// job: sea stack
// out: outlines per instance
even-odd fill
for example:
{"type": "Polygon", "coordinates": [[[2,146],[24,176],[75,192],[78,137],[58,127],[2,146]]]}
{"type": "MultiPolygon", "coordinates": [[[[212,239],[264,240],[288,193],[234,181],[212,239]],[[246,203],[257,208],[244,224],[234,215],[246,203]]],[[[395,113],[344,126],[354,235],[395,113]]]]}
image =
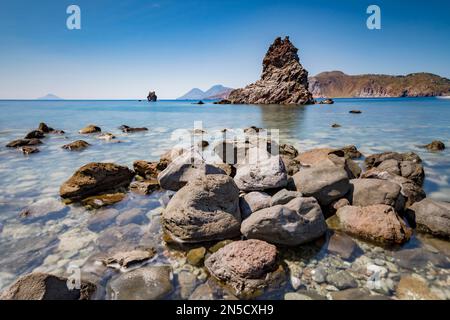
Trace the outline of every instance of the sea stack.
{"type": "Polygon", "coordinates": [[[157,100],[157,96],[155,92],[156,91],[150,91],[147,97],[147,100],[150,102],[156,102],[157,100]]]}
{"type": "Polygon", "coordinates": [[[312,95],[308,89],[308,73],[299,62],[298,50],[290,41],[288,36],[283,39],[278,37],[269,48],[263,60],[263,70],[261,79],[243,88],[233,90],[230,94],[227,100],[234,104],[310,104],[314,103],[312,95]]]}

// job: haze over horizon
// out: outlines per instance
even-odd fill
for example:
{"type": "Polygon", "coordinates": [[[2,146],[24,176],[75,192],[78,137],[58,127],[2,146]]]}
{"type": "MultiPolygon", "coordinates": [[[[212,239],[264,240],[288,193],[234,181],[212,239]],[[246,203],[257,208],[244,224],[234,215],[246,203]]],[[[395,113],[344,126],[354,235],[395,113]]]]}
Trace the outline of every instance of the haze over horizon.
{"type": "Polygon", "coordinates": [[[0,52],[0,99],[33,99],[51,93],[66,99],[144,99],[149,90],[154,90],[160,99],[175,99],[195,87],[205,90],[216,84],[237,88],[255,81],[260,76],[262,59],[268,47],[277,36],[289,36],[294,45],[299,48],[300,61],[312,76],[324,71],[340,70],[348,74],[406,74],[418,72],[431,72],[450,79],[450,44],[446,40],[450,33],[449,15],[450,3],[433,0],[421,4],[417,1],[376,1],[381,9],[382,30],[369,30],[366,26],[366,9],[373,1],[349,0],[345,1],[319,0],[312,3],[305,1],[209,1],[190,0],[186,1],[161,0],[149,1],[131,0],[114,3],[107,1],[43,1],[30,3],[24,0],[3,0],[0,5],[0,36],[2,48],[0,52]],[[71,3],[81,7],[81,30],[67,30],[66,25],[66,9],[71,3]]]}

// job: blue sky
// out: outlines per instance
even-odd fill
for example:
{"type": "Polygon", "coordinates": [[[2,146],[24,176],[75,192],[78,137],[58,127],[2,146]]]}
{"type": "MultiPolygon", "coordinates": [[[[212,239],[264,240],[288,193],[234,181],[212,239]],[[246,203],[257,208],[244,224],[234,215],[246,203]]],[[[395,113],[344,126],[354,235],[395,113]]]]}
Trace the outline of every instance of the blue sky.
{"type": "Polygon", "coordinates": [[[144,98],[149,89],[155,90],[160,98],[176,98],[195,86],[204,90],[217,83],[232,87],[241,87],[260,78],[261,62],[267,48],[276,36],[289,35],[291,40],[299,49],[301,62],[311,75],[330,70],[341,70],[349,74],[374,73],[403,74],[422,71],[431,72],[450,78],[450,2],[437,0],[417,1],[316,0],[312,1],[258,1],[230,0],[224,1],[182,0],[134,0],[122,1],[92,0],[50,1],[0,0],[0,98],[34,98],[51,93],[70,99],[113,99],[144,98]],[[66,25],[66,9],[71,3],[81,7],[82,30],[67,30],[66,25]],[[381,7],[382,30],[370,30],[366,28],[366,9],[372,3],[381,7]]]}

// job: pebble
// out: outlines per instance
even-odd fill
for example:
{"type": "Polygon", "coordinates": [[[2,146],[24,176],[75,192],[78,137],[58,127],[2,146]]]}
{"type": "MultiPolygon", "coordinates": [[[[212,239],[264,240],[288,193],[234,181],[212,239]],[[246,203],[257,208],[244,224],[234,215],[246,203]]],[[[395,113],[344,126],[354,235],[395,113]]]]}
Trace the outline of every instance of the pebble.
{"type": "Polygon", "coordinates": [[[381,259],[377,258],[375,260],[374,258],[374,263],[379,266],[381,266],[385,265],[385,261],[381,259]]]}
{"type": "Polygon", "coordinates": [[[321,283],[325,282],[326,280],[327,273],[325,269],[319,267],[319,268],[314,269],[312,272],[313,273],[312,278],[315,282],[320,284],[321,283]]]}
{"type": "Polygon", "coordinates": [[[295,292],[289,292],[284,295],[284,300],[313,300],[312,298],[306,295],[295,292]]]}
{"type": "Polygon", "coordinates": [[[298,277],[292,276],[290,278],[291,286],[296,290],[300,287],[301,283],[301,281],[298,277]]]}

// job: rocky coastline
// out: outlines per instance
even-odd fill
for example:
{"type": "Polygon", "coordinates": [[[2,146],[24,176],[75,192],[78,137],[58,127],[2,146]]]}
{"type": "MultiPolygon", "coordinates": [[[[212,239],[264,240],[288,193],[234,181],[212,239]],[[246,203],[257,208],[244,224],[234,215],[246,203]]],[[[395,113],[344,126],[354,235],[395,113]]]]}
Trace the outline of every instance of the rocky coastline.
{"type": "MultiPolygon", "coordinates": [[[[183,299],[250,299],[263,295],[295,300],[338,299],[450,299],[450,292],[444,287],[430,289],[422,275],[399,273],[400,268],[426,267],[427,260],[443,265],[443,278],[450,264],[450,258],[416,248],[396,252],[396,248],[409,243],[414,232],[447,241],[450,237],[450,203],[428,199],[422,187],[426,178],[422,160],[417,154],[392,152],[364,155],[353,144],[338,149],[324,148],[297,150],[293,145],[268,142],[265,128],[250,127],[244,130],[245,138],[241,140],[210,141],[185,148],[176,147],[162,155],[159,161],[136,160],[132,168],[112,163],[91,162],[81,167],[61,185],[60,194],[63,203],[44,204],[46,210],[30,207],[23,211],[23,218],[35,219],[52,212],[63,214],[67,206],[81,206],[91,211],[106,210],[103,214],[94,213],[87,226],[92,230],[107,229],[102,245],[104,255],[90,257],[95,264],[82,267],[82,288],[78,291],[69,290],[64,285],[69,275],[34,272],[22,276],[1,294],[0,299],[162,299],[176,296],[183,299]],[[163,208],[158,215],[149,218],[132,209],[123,213],[111,208],[133,193],[148,198],[156,193],[164,195],[160,198],[163,208]],[[172,263],[161,265],[150,263],[162,254],[176,260],[172,263]],[[156,238],[160,232],[162,250],[141,240],[156,238]],[[222,159],[209,162],[204,155],[204,147],[222,159]],[[121,237],[132,237],[134,245],[121,246],[121,237]],[[149,230],[143,235],[139,227],[148,225],[149,230]],[[411,261],[412,265],[398,265],[400,261],[411,261]],[[285,287],[283,296],[276,296],[280,289],[285,287]],[[226,156],[230,152],[236,156],[226,156]]],[[[29,133],[23,140],[41,139],[52,132],[39,129],[29,133]]],[[[91,125],[80,130],[81,135],[102,135],[100,126],[91,125]]],[[[441,152],[443,144],[434,142],[428,145],[429,152],[441,152]]],[[[76,141],[68,150],[91,146],[76,141]]],[[[20,148],[21,143],[12,142],[7,147],[20,148]]]]}

